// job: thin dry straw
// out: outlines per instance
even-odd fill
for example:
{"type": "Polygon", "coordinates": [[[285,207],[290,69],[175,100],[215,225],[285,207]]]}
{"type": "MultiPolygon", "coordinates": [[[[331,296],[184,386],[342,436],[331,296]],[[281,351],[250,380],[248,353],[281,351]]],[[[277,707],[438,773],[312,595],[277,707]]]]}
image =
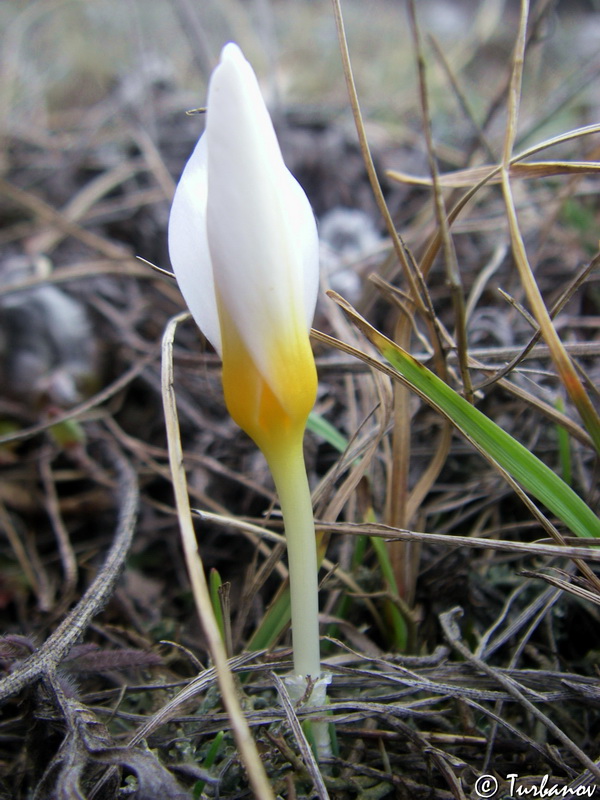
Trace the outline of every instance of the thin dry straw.
{"type": "Polygon", "coordinates": [[[233,733],[251,784],[257,797],[266,800],[276,800],[240,705],[221,636],[213,610],[203,567],[199,553],[190,509],[179,428],[173,377],[173,343],[177,324],[189,316],[188,312],[183,312],[170,320],[164,333],[162,347],[162,390],[170,465],[179,523],[186,562],[197,611],[207,639],[210,652],[216,670],[223,701],[231,722],[233,733]]]}

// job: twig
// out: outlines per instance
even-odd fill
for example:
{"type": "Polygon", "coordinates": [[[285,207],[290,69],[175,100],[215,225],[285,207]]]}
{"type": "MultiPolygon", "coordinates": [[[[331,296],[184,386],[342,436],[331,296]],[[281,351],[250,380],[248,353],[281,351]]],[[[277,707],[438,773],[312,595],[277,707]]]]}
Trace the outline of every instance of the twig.
{"type": "Polygon", "coordinates": [[[129,463],[116,448],[112,447],[107,452],[117,471],[116,485],[121,499],[115,539],[104,564],[79,602],[42,646],[14,671],[0,682],[0,703],[35,682],[47,676],[51,678],[58,665],[74,644],[83,634],[93,618],[100,612],[112,594],[130,548],[137,515],[138,497],[138,488],[136,474],[129,463]]]}
{"type": "MultiPolygon", "coordinates": [[[[493,668],[477,657],[460,640],[460,631],[456,619],[462,610],[455,608],[450,611],[439,615],[440,622],[446,639],[451,646],[464,658],[503,687],[507,693],[523,706],[527,711],[538,720],[588,769],[600,780],[600,767],[569,738],[549,717],[537,708],[526,696],[517,682],[493,668]]],[[[540,696],[529,688],[528,693],[538,700],[544,700],[543,696],[540,696]]]]}

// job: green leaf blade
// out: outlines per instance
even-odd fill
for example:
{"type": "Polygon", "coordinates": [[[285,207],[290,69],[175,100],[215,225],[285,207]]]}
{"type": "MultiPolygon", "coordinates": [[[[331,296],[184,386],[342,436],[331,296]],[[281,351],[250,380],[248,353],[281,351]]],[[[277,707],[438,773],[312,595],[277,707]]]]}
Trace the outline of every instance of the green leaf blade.
{"type": "Polygon", "coordinates": [[[541,502],[553,513],[577,536],[591,538],[600,537],[600,520],[580,497],[557,475],[530,451],[462,397],[443,381],[410,355],[385,337],[378,335],[369,337],[382,354],[403,378],[425,399],[442,413],[481,451],[495,461],[528,492],[541,502]]]}

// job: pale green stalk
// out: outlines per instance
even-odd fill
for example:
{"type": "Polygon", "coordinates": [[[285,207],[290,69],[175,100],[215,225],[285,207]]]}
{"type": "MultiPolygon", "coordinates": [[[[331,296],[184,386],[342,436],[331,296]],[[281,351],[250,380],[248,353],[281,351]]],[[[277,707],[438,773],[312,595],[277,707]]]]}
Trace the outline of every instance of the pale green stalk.
{"type": "Polygon", "coordinates": [[[304,677],[319,678],[321,674],[319,644],[318,605],[318,571],[315,532],[311,496],[304,459],[301,435],[286,439],[285,444],[275,452],[265,454],[273,476],[283,515],[287,545],[290,583],[294,673],[304,677]]]}
{"type": "MultiPolygon", "coordinates": [[[[318,707],[327,704],[326,690],[332,676],[321,673],[318,611],[318,562],[315,529],[311,496],[303,453],[303,428],[298,426],[293,432],[283,435],[275,447],[269,447],[265,455],[273,476],[283,516],[288,555],[293,649],[293,674],[284,681],[294,703],[302,701],[304,706],[318,707]],[[310,693],[306,692],[311,685],[310,693]]],[[[314,745],[316,759],[331,757],[331,741],[328,722],[306,719],[304,726],[314,745]]]]}

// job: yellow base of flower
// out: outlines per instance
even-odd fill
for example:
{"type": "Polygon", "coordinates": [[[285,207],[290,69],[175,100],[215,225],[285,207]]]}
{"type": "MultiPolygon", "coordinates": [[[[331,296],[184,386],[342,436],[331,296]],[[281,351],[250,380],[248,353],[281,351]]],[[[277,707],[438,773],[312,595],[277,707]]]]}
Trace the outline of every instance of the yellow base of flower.
{"type": "Polygon", "coordinates": [[[286,451],[291,443],[302,437],[308,416],[316,400],[317,382],[316,370],[307,332],[300,326],[295,335],[289,334],[286,341],[280,336],[272,342],[268,362],[274,366],[268,383],[257,367],[240,336],[233,321],[226,318],[226,311],[220,307],[223,356],[223,386],[227,407],[233,419],[252,438],[268,459],[277,458],[277,453],[286,451]]]}

